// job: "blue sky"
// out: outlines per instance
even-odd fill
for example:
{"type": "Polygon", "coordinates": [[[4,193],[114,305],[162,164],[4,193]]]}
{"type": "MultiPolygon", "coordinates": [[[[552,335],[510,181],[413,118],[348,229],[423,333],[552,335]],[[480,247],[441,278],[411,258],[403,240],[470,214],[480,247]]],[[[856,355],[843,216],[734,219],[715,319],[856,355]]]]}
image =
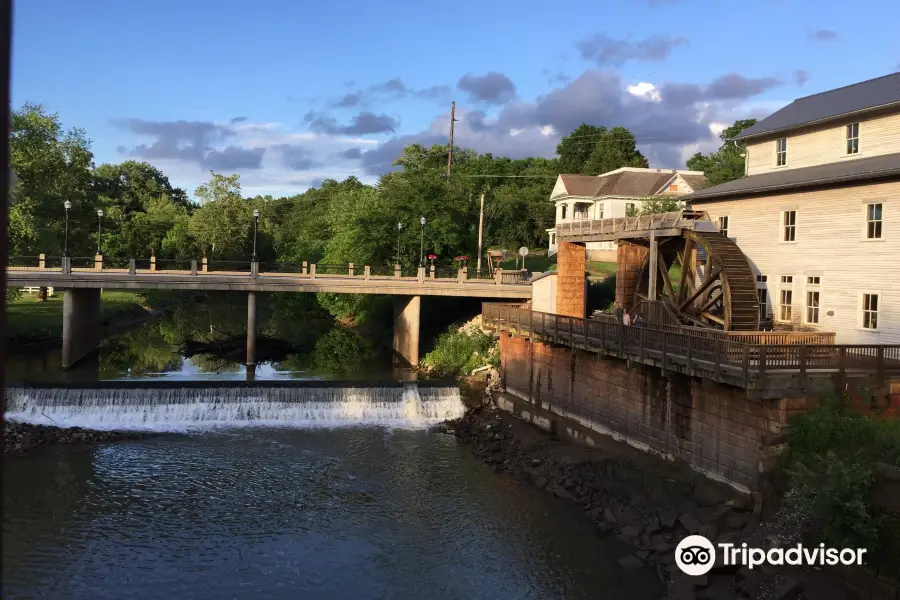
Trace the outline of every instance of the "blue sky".
{"type": "Polygon", "coordinates": [[[654,167],[683,167],[686,155],[717,148],[716,130],[740,117],[765,115],[792,99],[900,70],[899,5],[895,0],[860,0],[852,4],[806,0],[649,0],[550,3],[527,0],[460,0],[450,3],[418,1],[162,0],[131,2],[117,0],[19,0],[14,14],[13,103],[37,102],[58,113],[66,127],[83,127],[91,138],[97,164],[133,158],[149,160],[190,193],[210,170],[239,173],[246,193],[294,194],[326,178],[352,175],[374,182],[408,142],[446,143],[450,101],[458,102],[457,145],[508,156],[552,155],[558,139],[582,121],[631,128],[654,167]],[[852,15],[865,16],[863,29],[852,15]]]}

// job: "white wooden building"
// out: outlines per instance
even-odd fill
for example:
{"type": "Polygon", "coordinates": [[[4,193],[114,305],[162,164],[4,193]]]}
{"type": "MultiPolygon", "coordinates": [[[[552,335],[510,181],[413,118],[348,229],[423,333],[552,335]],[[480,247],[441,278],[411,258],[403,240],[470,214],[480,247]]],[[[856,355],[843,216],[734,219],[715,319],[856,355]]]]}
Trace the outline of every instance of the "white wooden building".
{"type": "Polygon", "coordinates": [[[756,276],[762,313],[778,327],[807,328],[835,332],[837,344],[900,344],[900,73],[883,77],[796,100],[735,137],[746,142],[746,177],[691,194],[687,199],[692,208],[708,211],[725,235],[733,239],[748,258],[756,276]]]}
{"type": "MultiPolygon", "coordinates": [[[[598,219],[627,216],[630,210],[639,210],[643,200],[653,196],[673,196],[680,197],[702,189],[707,185],[704,173],[697,171],[624,167],[597,176],[575,175],[564,174],[559,176],[550,197],[556,208],[556,224],[583,219],[598,219]]],[[[585,245],[589,260],[616,262],[616,247],[614,242],[592,242],[585,245]]],[[[547,230],[549,241],[549,255],[555,254],[557,246],[555,227],[547,230]]]]}

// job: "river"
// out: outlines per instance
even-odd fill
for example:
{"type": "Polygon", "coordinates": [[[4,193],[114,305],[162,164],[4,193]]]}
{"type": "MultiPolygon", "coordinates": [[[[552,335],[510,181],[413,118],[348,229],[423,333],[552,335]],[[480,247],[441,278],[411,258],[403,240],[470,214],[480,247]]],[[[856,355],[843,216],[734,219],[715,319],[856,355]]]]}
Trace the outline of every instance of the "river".
{"type": "Polygon", "coordinates": [[[341,372],[325,373],[308,357],[287,368],[291,356],[267,364],[276,381],[230,386],[226,380],[240,370],[219,371],[219,384],[209,381],[211,370],[195,366],[206,378],[185,372],[194,360],[172,351],[172,343],[151,349],[146,331],[159,332],[160,321],[122,334],[105,345],[127,356],[158,357],[143,363],[101,357],[91,378],[128,381],[9,392],[7,417],[41,423],[152,431],[142,439],[82,446],[49,446],[7,460],[3,472],[2,592],[4,598],[129,598],[418,599],[422,598],[517,599],[658,598],[662,590],[652,570],[623,570],[616,561],[634,550],[616,538],[599,536],[578,507],[519,481],[495,474],[454,437],[428,432],[429,425],[463,413],[458,389],[440,384],[339,383],[341,372]]]}

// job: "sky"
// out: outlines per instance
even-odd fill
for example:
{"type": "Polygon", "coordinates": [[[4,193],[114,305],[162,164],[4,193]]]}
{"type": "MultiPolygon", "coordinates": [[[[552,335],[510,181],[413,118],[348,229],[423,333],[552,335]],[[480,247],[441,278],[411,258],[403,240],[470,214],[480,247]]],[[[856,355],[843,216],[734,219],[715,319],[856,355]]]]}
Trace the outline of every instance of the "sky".
{"type": "Polygon", "coordinates": [[[688,156],[718,148],[718,133],[738,118],[766,116],[794,99],[900,70],[900,42],[896,33],[900,4],[894,0],[858,0],[852,3],[814,0],[576,0],[560,3],[519,0],[396,1],[213,0],[17,0],[14,8],[12,105],[34,102],[59,115],[65,128],[83,128],[91,140],[96,163],[145,160],[160,168],[174,184],[191,193],[210,173],[240,173],[244,194],[294,195],[329,178],[342,180],[351,174],[369,183],[388,170],[406,144],[448,143],[450,103],[456,101],[455,146],[516,158],[554,155],[557,142],[581,123],[631,128],[652,167],[683,168],[688,156]]]}

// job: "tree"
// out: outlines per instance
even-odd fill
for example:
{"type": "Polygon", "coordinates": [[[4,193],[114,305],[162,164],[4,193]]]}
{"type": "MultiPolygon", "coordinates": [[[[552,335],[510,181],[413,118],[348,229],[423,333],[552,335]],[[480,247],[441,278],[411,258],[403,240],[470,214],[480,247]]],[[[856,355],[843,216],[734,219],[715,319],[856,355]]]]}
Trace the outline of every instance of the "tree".
{"type": "Polygon", "coordinates": [[[627,211],[627,216],[648,215],[679,211],[683,209],[685,205],[683,201],[673,197],[661,196],[653,196],[640,199],[637,205],[640,208],[633,208],[627,211]]]}
{"type": "Polygon", "coordinates": [[[126,216],[134,212],[145,210],[151,199],[165,196],[175,203],[189,209],[191,204],[185,192],[179,188],[172,188],[168,178],[158,169],[149,163],[129,160],[119,164],[102,164],[93,171],[93,185],[97,194],[109,199],[111,204],[120,206],[126,216]]]}
{"type": "Polygon", "coordinates": [[[241,197],[239,175],[224,176],[210,170],[210,181],[196,188],[195,195],[201,199],[202,205],[191,216],[189,230],[201,248],[208,248],[212,257],[228,260],[249,260],[251,251],[249,247],[252,222],[252,205],[241,197]]]}
{"type": "Polygon", "coordinates": [[[555,150],[559,158],[559,165],[560,173],[569,174],[584,174],[584,168],[594,149],[596,139],[608,130],[605,126],[597,127],[583,123],[568,135],[563,137],[555,150]]]}
{"type": "Polygon", "coordinates": [[[718,151],[705,155],[698,152],[687,161],[687,167],[692,170],[704,172],[709,185],[717,185],[743,177],[745,168],[745,142],[729,141],[734,137],[746,129],[757,123],[756,118],[737,121],[721,133],[719,137],[723,140],[723,144],[718,151]]]}
{"type": "Polygon", "coordinates": [[[599,175],[623,167],[632,167],[645,168],[649,167],[648,161],[636,147],[637,143],[633,134],[627,129],[623,127],[614,127],[597,137],[593,149],[584,166],[582,172],[591,175],[599,175]]]}

